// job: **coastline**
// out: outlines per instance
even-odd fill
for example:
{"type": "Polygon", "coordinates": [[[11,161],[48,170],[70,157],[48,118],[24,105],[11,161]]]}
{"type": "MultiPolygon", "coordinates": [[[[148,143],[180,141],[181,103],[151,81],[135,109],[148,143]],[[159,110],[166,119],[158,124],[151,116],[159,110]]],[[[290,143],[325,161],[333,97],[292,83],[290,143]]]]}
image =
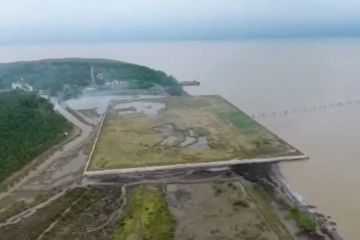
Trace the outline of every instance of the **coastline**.
{"type": "MultiPolygon", "coordinates": [[[[316,230],[305,234],[308,239],[342,240],[343,239],[336,230],[336,223],[332,222],[328,217],[316,211],[316,207],[307,204],[304,198],[290,186],[285,177],[282,173],[278,164],[280,161],[291,160],[308,159],[307,155],[301,155],[289,157],[289,156],[279,158],[257,159],[250,159],[240,160],[234,159],[229,161],[213,162],[208,162],[199,164],[178,164],[170,166],[156,166],[140,167],[106,170],[89,170],[88,168],[92,153],[89,158],[83,173],[84,176],[90,178],[103,177],[111,179],[113,177],[117,175],[121,175],[121,177],[126,179],[126,176],[139,177],[149,176],[157,173],[162,174],[165,172],[172,172],[183,171],[187,169],[194,170],[207,170],[218,167],[223,167],[236,170],[236,169],[240,170],[239,175],[242,175],[250,180],[264,185],[269,186],[282,196],[282,198],[286,199],[290,206],[298,209],[308,215],[312,217],[317,224],[316,230]]],[[[184,90],[182,95],[187,96],[192,96],[184,90]]],[[[104,117],[102,121],[106,118],[104,117]]]]}
{"type": "MultiPolygon", "coordinates": [[[[250,178],[250,181],[258,182],[260,178],[260,184],[270,185],[273,189],[275,184],[277,187],[277,191],[291,203],[291,205],[300,209],[306,213],[314,219],[318,225],[317,231],[315,233],[319,238],[327,240],[343,240],[336,228],[336,223],[332,221],[327,217],[323,214],[316,211],[316,206],[311,205],[307,204],[305,200],[302,195],[294,190],[287,181],[286,177],[283,174],[279,166],[280,161],[271,162],[265,161],[255,161],[251,162],[243,162],[240,166],[240,164],[229,165],[227,166],[234,169],[238,168],[246,168],[247,164],[249,166],[248,170],[253,171],[252,169],[254,165],[262,165],[259,169],[252,173],[244,172],[238,174],[242,175],[246,178],[250,178]],[[264,182],[263,179],[267,179],[264,182]]],[[[184,90],[183,93],[185,95],[192,96],[188,92],[184,90]]],[[[227,101],[232,105],[238,109],[238,107],[229,101],[225,98],[223,98],[227,101]]],[[[303,159],[309,159],[310,157],[303,155],[305,158],[303,159]]]]}
{"type": "MultiPolygon", "coordinates": [[[[342,239],[337,232],[335,228],[335,223],[331,222],[331,220],[322,214],[317,212],[315,206],[308,205],[302,195],[297,192],[288,182],[288,179],[284,175],[279,166],[279,164],[263,163],[254,165],[255,163],[251,165],[261,168],[263,167],[260,165],[272,165],[272,170],[268,172],[271,177],[271,181],[276,183],[283,194],[294,203],[294,205],[298,206],[302,209],[304,209],[310,214],[314,217],[321,227],[324,232],[326,232],[326,239],[342,239]]],[[[191,95],[185,92],[184,94],[191,95]]]]}
{"type": "Polygon", "coordinates": [[[336,223],[331,221],[323,214],[316,211],[316,206],[308,205],[305,200],[301,194],[292,189],[292,188],[282,173],[278,164],[272,164],[269,176],[272,181],[278,185],[278,188],[285,197],[295,206],[299,208],[307,213],[314,218],[317,223],[319,227],[317,234],[325,239],[330,240],[342,240],[344,239],[340,236],[335,227],[336,223]]]}

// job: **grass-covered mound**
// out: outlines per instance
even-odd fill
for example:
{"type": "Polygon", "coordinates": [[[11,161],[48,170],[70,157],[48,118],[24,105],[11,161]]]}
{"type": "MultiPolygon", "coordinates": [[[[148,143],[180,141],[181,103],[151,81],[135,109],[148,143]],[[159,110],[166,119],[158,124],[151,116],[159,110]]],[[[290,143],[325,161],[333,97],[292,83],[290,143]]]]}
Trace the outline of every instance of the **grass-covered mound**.
{"type": "Polygon", "coordinates": [[[66,120],[60,115],[54,112],[53,107],[47,100],[40,97],[35,94],[22,92],[2,92],[0,95],[0,182],[12,173],[18,170],[23,166],[45,150],[64,139],[64,132],[69,130],[70,126],[66,120]]]}
{"type": "Polygon", "coordinates": [[[93,78],[97,85],[102,85],[106,82],[111,82],[115,80],[127,82],[129,88],[137,88],[146,89],[157,86],[161,86],[169,93],[173,95],[178,95],[182,93],[182,89],[174,77],[168,75],[161,71],[159,71],[143,66],[113,60],[95,59],[49,59],[47,60],[7,63],[0,64],[0,89],[5,88],[10,88],[12,82],[22,79],[37,89],[50,90],[54,92],[63,90],[65,85],[69,85],[73,87],[84,87],[94,83],[92,82],[93,78]]]}

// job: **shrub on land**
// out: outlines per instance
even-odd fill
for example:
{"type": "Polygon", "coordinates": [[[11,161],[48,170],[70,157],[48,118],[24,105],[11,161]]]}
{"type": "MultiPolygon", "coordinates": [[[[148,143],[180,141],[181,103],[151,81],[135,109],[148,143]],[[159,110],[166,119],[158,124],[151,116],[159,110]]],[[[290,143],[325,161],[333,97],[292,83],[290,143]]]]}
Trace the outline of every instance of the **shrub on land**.
{"type": "Polygon", "coordinates": [[[311,216],[306,213],[302,211],[298,208],[295,207],[290,210],[292,216],[300,229],[306,232],[311,232],[316,230],[316,226],[317,226],[316,222],[311,216]]]}

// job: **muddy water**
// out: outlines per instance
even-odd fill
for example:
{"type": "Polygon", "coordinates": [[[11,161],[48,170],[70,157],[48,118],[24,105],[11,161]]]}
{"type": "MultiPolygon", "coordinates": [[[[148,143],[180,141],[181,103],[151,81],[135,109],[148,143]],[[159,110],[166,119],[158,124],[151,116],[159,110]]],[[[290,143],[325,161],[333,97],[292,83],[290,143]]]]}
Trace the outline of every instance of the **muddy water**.
{"type": "MultiPolygon", "coordinates": [[[[120,59],[125,61],[138,63],[166,71],[181,80],[192,80],[197,79],[202,82],[200,87],[189,87],[188,91],[193,94],[221,94],[249,114],[258,114],[264,112],[282,112],[288,109],[341,102],[360,99],[360,40],[350,39],[351,40],[252,41],[221,43],[190,42],[184,43],[149,43],[77,45],[15,46],[0,46],[0,61],[22,60],[55,57],[98,57],[120,59]]],[[[311,157],[308,161],[281,164],[282,169],[293,188],[300,192],[307,202],[317,206],[320,211],[332,216],[345,239],[356,240],[360,237],[358,222],[360,218],[360,174],[360,149],[359,144],[360,130],[357,126],[360,121],[360,103],[345,106],[279,116],[258,120],[311,157]]]]}

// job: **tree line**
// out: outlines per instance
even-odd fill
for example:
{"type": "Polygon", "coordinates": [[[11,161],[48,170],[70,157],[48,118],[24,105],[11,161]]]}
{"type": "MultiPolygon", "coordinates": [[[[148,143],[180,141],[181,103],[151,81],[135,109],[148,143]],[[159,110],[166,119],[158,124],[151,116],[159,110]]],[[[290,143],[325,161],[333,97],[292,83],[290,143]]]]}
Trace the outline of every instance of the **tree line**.
{"type": "Polygon", "coordinates": [[[10,92],[1,92],[0,95],[0,182],[26,164],[48,148],[61,141],[65,138],[65,132],[71,130],[71,125],[60,115],[54,111],[51,103],[47,100],[40,97],[33,93],[28,93],[17,91],[10,92]]]}
{"type": "Polygon", "coordinates": [[[16,82],[22,79],[37,89],[48,90],[53,93],[58,92],[63,90],[64,86],[70,86],[73,88],[79,88],[88,86],[94,83],[94,79],[96,85],[102,85],[107,81],[111,81],[115,80],[128,82],[131,88],[137,88],[146,89],[157,86],[162,86],[170,95],[179,95],[183,93],[182,88],[174,77],[170,76],[163,72],[159,71],[143,66],[119,61],[102,59],[49,59],[45,60],[8,63],[0,63],[0,89],[10,88],[12,82],[16,82]],[[92,68],[95,75],[93,80],[92,78],[91,70],[92,68]]]}

